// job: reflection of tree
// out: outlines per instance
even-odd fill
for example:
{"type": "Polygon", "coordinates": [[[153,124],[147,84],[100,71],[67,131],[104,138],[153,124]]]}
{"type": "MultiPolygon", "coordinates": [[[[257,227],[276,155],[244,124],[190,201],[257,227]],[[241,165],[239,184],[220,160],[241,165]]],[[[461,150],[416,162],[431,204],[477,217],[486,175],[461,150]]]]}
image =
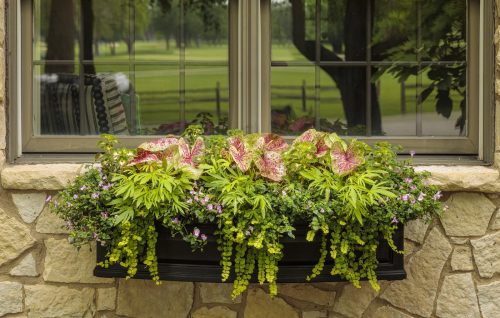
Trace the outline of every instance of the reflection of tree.
{"type": "MultiPolygon", "coordinates": [[[[74,19],[74,6],[73,1],[63,0],[52,0],[50,7],[50,16],[46,41],[47,46],[46,59],[49,60],[63,60],[74,61],[75,55],[75,41],[76,27],[74,19]]],[[[46,73],[74,73],[74,65],[72,64],[50,64],[46,65],[45,70],[46,73]]]]}
{"type": "MultiPolygon", "coordinates": [[[[323,11],[321,23],[321,45],[318,45],[309,31],[315,27],[307,25],[310,11],[314,12],[314,0],[289,0],[291,4],[292,26],[292,41],[303,56],[312,62],[317,59],[317,47],[322,61],[328,62],[337,61],[367,61],[367,29],[371,30],[370,58],[374,61],[389,60],[408,60],[408,56],[412,56],[411,61],[416,61],[417,49],[417,36],[416,1],[366,0],[329,1],[321,3],[323,11]],[[371,19],[367,19],[367,10],[370,10],[371,19]]],[[[465,55],[465,6],[465,1],[436,0],[438,1],[423,1],[422,6],[423,25],[426,31],[421,33],[419,41],[421,45],[418,51],[422,59],[437,61],[444,60],[465,61],[465,55]]],[[[335,67],[322,65],[321,69],[334,81],[339,89],[348,126],[353,127],[366,125],[367,77],[366,68],[351,66],[335,67]]],[[[436,90],[436,111],[446,117],[450,117],[452,105],[449,91],[456,91],[465,97],[465,69],[462,65],[446,67],[429,66],[423,71],[433,83],[422,93],[421,102],[436,90]]],[[[372,67],[371,72],[375,78],[388,71],[397,76],[401,81],[412,75],[417,75],[419,68],[414,66],[392,65],[387,67],[372,67]]],[[[371,88],[371,124],[373,134],[382,133],[379,101],[373,79],[370,84],[371,88]]],[[[458,124],[462,128],[465,120],[464,116],[458,124]]],[[[465,115],[465,102],[461,102],[461,106],[465,115]]]]}

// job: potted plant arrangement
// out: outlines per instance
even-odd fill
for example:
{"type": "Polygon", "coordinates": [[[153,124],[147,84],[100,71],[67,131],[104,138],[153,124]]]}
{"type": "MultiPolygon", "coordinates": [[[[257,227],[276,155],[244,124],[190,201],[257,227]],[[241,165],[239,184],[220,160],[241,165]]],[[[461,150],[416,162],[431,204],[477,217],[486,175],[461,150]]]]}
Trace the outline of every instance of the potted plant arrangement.
{"type": "Polygon", "coordinates": [[[186,257],[185,253],[174,247],[182,244],[193,250],[193,260],[204,255],[200,250],[210,250],[210,268],[217,268],[220,281],[234,281],[233,296],[241,295],[251,281],[269,284],[270,295],[276,295],[281,263],[287,257],[294,263],[292,242],[302,237],[301,251],[316,257],[302,281],[314,279],[328,269],[330,275],[359,285],[360,280],[368,279],[374,289],[379,290],[377,279],[378,253],[382,242],[394,253],[401,253],[402,224],[417,217],[429,220],[441,212],[440,191],[425,181],[427,174],[416,172],[408,161],[398,160],[394,147],[386,143],[370,146],[357,140],[345,141],[334,134],[308,130],[289,144],[276,134],[244,134],[240,131],[230,131],[228,136],[204,136],[200,126],[190,126],[181,137],[170,136],[142,144],[134,150],[119,147],[115,137],[105,135],[100,143],[103,152],[97,155],[97,164],[90,167],[54,198],[48,198],[53,211],[67,222],[71,243],[78,247],[93,241],[98,241],[101,274],[108,268],[120,267],[129,278],[146,267],[152,279],[157,282],[164,278],[159,271],[164,257],[186,257]],[[164,250],[160,246],[165,237],[177,240],[171,250],[164,250]]]}

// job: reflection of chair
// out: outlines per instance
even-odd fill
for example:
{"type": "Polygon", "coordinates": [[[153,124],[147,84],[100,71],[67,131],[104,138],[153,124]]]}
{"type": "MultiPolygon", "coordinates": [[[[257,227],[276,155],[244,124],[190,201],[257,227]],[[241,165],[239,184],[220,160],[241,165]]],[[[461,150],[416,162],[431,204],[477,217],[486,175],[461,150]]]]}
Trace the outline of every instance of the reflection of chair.
{"type": "Polygon", "coordinates": [[[41,134],[72,135],[91,135],[105,133],[126,135],[133,131],[131,124],[135,116],[134,108],[131,103],[124,105],[124,100],[131,100],[125,96],[127,92],[122,94],[119,90],[115,77],[111,74],[85,75],[83,93],[79,88],[79,76],[71,74],[57,74],[49,76],[41,81],[40,96],[41,125],[40,130],[41,134]]]}

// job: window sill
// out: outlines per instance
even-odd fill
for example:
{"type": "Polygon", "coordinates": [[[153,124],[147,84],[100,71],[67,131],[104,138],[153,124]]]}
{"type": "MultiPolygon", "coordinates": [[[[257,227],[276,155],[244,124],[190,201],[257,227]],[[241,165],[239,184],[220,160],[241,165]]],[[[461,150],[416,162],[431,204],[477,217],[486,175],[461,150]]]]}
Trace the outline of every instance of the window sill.
{"type": "MultiPolygon", "coordinates": [[[[24,190],[55,191],[63,189],[65,185],[82,172],[84,168],[82,163],[53,163],[51,164],[17,164],[7,165],[3,170],[1,174],[1,184],[4,189],[15,190],[24,190]]],[[[470,191],[492,193],[500,192],[500,175],[499,170],[491,166],[473,165],[455,165],[451,166],[439,165],[430,165],[426,166],[416,166],[417,171],[429,171],[431,174],[430,182],[440,187],[441,191],[470,191]]]]}

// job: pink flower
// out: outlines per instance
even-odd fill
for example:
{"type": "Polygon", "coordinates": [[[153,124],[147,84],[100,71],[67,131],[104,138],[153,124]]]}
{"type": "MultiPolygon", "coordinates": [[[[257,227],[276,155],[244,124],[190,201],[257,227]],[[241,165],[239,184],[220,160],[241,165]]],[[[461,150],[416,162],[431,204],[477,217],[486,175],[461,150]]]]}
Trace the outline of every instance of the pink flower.
{"type": "Polygon", "coordinates": [[[442,194],[441,191],[437,191],[439,192],[435,192],[437,193],[433,195],[433,200],[437,201],[438,200],[442,198],[442,194]]]}
{"type": "Polygon", "coordinates": [[[352,142],[346,150],[344,150],[341,144],[338,142],[333,145],[330,153],[332,162],[332,168],[335,173],[342,175],[346,175],[354,171],[357,167],[363,163],[363,158],[357,154],[353,147],[352,142]]]}
{"type": "Polygon", "coordinates": [[[209,211],[213,210],[213,205],[212,204],[208,204],[207,207],[207,208],[209,211]]]}
{"type": "Polygon", "coordinates": [[[206,241],[207,240],[207,236],[205,234],[201,234],[200,238],[202,239],[200,240],[206,241]]]}
{"type": "Polygon", "coordinates": [[[425,194],[421,192],[418,197],[417,200],[419,201],[423,201],[425,196],[425,194]]]}
{"type": "Polygon", "coordinates": [[[193,233],[193,234],[195,237],[199,237],[200,233],[200,230],[198,228],[194,228],[193,233]]]}
{"type": "Polygon", "coordinates": [[[406,194],[402,195],[400,199],[403,201],[408,201],[410,196],[408,195],[410,194],[406,194]]]}
{"type": "Polygon", "coordinates": [[[392,224],[398,224],[399,222],[399,220],[394,216],[391,221],[392,224]]]}
{"type": "Polygon", "coordinates": [[[52,200],[52,196],[50,195],[49,194],[46,198],[45,202],[47,203],[51,201],[52,200]]]}
{"type": "Polygon", "coordinates": [[[404,178],[404,180],[403,181],[407,183],[412,183],[413,181],[413,179],[409,178],[404,178]]]}

